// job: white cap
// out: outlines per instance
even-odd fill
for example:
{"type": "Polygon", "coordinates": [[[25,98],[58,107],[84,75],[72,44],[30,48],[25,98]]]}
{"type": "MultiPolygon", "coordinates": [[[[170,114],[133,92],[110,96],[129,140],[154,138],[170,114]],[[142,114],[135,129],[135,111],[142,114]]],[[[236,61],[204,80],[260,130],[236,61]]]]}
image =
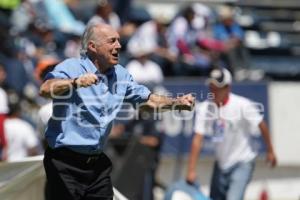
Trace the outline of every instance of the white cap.
{"type": "Polygon", "coordinates": [[[223,68],[219,69],[216,69],[212,70],[209,77],[207,81],[207,83],[211,83],[220,88],[225,87],[223,86],[230,85],[232,82],[232,78],[231,74],[227,69],[223,68]]]}
{"type": "Polygon", "coordinates": [[[175,17],[178,11],[178,7],[175,3],[174,5],[172,4],[158,3],[155,3],[147,5],[147,10],[150,14],[152,17],[152,18],[161,23],[166,24],[170,23],[173,18],[175,17]]]}
{"type": "Polygon", "coordinates": [[[210,8],[206,5],[201,3],[194,3],[192,6],[194,11],[196,14],[196,15],[200,16],[207,17],[211,16],[212,12],[210,8]]]}

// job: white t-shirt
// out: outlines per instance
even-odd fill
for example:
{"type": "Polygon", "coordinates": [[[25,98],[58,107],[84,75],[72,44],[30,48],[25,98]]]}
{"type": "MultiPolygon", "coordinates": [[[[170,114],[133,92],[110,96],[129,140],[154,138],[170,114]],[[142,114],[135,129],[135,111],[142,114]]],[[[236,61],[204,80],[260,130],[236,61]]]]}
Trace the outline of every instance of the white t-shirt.
{"type": "Polygon", "coordinates": [[[7,140],[8,147],[7,158],[8,161],[17,161],[22,159],[23,158],[28,156],[27,151],[28,153],[28,149],[36,147],[38,144],[38,140],[34,130],[32,126],[27,122],[21,119],[15,118],[7,118],[4,123],[4,129],[7,140]]]}
{"type": "Polygon", "coordinates": [[[183,39],[187,44],[195,44],[198,38],[199,34],[199,30],[197,30],[193,28],[190,27],[188,22],[184,17],[180,16],[179,16],[172,22],[167,31],[167,36],[170,47],[170,50],[175,53],[178,54],[178,41],[179,39],[183,39]]]}
{"type": "Polygon", "coordinates": [[[141,25],[129,40],[127,46],[127,51],[134,56],[136,56],[142,54],[141,52],[153,53],[158,47],[158,35],[156,23],[153,21],[148,21],[141,25]]]}
{"type": "Polygon", "coordinates": [[[9,108],[8,107],[8,102],[6,101],[8,101],[6,92],[1,87],[0,90],[0,114],[4,114],[8,113],[9,108]]]}
{"type": "Polygon", "coordinates": [[[132,76],[135,81],[139,83],[147,84],[152,83],[159,83],[163,81],[164,77],[163,78],[163,73],[159,65],[154,62],[150,60],[148,60],[143,64],[136,60],[133,60],[129,62],[126,67],[128,71],[132,76]]]}
{"type": "Polygon", "coordinates": [[[201,134],[211,136],[215,149],[216,158],[221,169],[227,169],[239,162],[246,162],[255,158],[257,154],[252,145],[251,136],[258,133],[258,126],[263,118],[259,111],[259,104],[257,104],[244,97],[230,93],[228,103],[221,107],[219,109],[214,102],[208,100],[201,103],[196,107],[196,116],[194,130],[197,134],[201,134]]]}
{"type": "Polygon", "coordinates": [[[52,115],[53,107],[52,109],[53,103],[51,102],[53,101],[49,102],[41,107],[38,112],[39,117],[45,126],[47,124],[52,115]]]}

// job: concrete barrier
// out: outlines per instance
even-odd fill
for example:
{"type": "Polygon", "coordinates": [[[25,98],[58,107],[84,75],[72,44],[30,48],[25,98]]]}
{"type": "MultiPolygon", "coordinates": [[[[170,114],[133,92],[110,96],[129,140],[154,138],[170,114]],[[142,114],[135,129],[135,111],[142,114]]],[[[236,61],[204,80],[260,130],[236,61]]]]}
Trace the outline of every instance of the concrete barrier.
{"type": "MultiPolygon", "coordinates": [[[[25,159],[21,162],[17,162],[7,163],[6,162],[0,163],[0,200],[41,200],[45,199],[44,195],[45,179],[45,175],[42,160],[43,156],[37,156],[35,157],[30,157],[25,159]]],[[[120,193],[116,188],[113,188],[114,192],[114,200],[129,200],[125,196],[120,193]]]]}
{"type": "Polygon", "coordinates": [[[44,199],[44,194],[45,176],[42,161],[33,161],[29,162],[7,163],[0,164],[0,177],[6,177],[0,181],[1,186],[0,187],[0,200],[40,200],[44,199]]]}

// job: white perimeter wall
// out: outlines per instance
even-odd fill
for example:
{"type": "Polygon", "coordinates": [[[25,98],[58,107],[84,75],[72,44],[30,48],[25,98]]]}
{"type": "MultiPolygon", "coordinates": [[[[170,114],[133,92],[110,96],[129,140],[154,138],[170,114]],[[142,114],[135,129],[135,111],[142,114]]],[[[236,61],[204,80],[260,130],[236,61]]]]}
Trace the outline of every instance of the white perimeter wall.
{"type": "Polygon", "coordinates": [[[272,134],[272,137],[276,152],[278,157],[279,165],[300,165],[300,83],[294,82],[273,82],[269,84],[269,95],[270,117],[270,126],[272,134]]]}

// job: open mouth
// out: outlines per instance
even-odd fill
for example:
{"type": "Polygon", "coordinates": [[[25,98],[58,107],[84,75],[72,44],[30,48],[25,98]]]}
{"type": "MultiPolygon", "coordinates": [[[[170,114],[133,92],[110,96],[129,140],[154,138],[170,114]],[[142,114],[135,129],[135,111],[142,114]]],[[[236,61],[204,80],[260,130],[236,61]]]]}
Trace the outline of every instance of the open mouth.
{"type": "Polygon", "coordinates": [[[118,53],[112,53],[112,56],[116,59],[118,59],[119,55],[118,53]]]}

